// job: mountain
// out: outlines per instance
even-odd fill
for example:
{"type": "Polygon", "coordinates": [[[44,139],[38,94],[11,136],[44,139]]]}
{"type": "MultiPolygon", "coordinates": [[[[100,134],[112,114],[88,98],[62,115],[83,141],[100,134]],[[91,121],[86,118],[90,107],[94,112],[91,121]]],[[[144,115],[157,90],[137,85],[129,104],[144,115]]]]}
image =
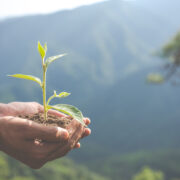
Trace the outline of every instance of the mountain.
{"type": "Polygon", "coordinates": [[[72,77],[76,80],[82,78],[82,74],[91,81],[96,83],[111,84],[124,76],[152,63],[152,60],[149,55],[153,52],[154,47],[160,46],[167,37],[174,31],[173,27],[166,28],[167,26],[167,22],[148,12],[128,2],[118,1],[107,1],[109,2],[99,3],[95,5],[79,8],[72,11],[62,11],[55,14],[49,15],[11,19],[1,23],[0,28],[1,42],[0,42],[2,61],[1,69],[3,70],[1,74],[9,73],[13,73],[18,71],[39,74],[39,69],[40,61],[37,53],[36,52],[36,45],[38,40],[48,43],[48,53],[51,55],[61,52],[67,52],[69,55],[64,62],[59,63],[58,67],[60,71],[60,76],[63,73],[72,77]],[[15,61],[17,62],[7,69],[6,65],[15,61]],[[88,67],[88,71],[84,69],[88,67]]]}
{"type": "Polygon", "coordinates": [[[179,120],[180,114],[179,109],[180,105],[179,92],[179,88],[172,86],[168,83],[163,85],[156,86],[147,84],[145,80],[148,73],[157,70],[161,70],[160,65],[160,59],[152,55],[178,30],[180,23],[173,18],[173,14],[179,15],[179,11],[172,12],[178,7],[179,3],[177,0],[172,2],[168,1],[154,0],[149,1],[138,0],[133,2],[116,0],[111,0],[89,6],[84,6],[73,10],[63,11],[48,15],[30,16],[18,18],[10,19],[0,22],[0,54],[1,60],[0,73],[1,71],[0,80],[1,85],[0,92],[0,98],[1,102],[7,102],[15,100],[20,101],[37,101],[42,102],[41,93],[40,89],[33,83],[17,79],[13,79],[5,76],[8,74],[20,73],[31,74],[41,77],[40,58],[37,52],[37,41],[47,42],[48,46],[48,56],[54,55],[67,52],[68,56],[64,57],[61,61],[52,64],[48,70],[48,95],[52,94],[53,90],[67,91],[73,94],[62,101],[78,106],[83,112],[85,116],[89,116],[92,120],[92,135],[83,141],[83,146],[79,153],[72,153],[72,156],[76,161],[86,163],[91,160],[92,162],[97,158],[103,159],[114,154],[135,152],[141,150],[153,150],[173,148],[179,148],[179,120]],[[168,6],[171,12],[167,15],[166,10],[168,6]]]}
{"type": "MultiPolygon", "coordinates": [[[[112,133],[118,125],[122,130],[120,134],[121,143],[126,144],[127,139],[121,134],[136,134],[136,131],[132,130],[130,124],[137,124],[136,130],[141,127],[143,130],[147,122],[154,126],[150,120],[154,119],[163,122],[164,116],[168,119],[165,113],[169,106],[164,106],[167,97],[172,97],[174,101],[174,90],[170,87],[159,87],[154,89],[143,82],[147,75],[151,70],[144,70],[153,66],[157,60],[151,55],[175,30],[174,26],[167,26],[168,20],[155,15],[149,7],[149,11],[131,2],[113,0],[89,6],[81,7],[71,11],[61,11],[51,15],[31,16],[6,20],[0,23],[0,46],[1,64],[0,68],[1,74],[1,100],[7,102],[11,100],[28,101],[41,101],[41,93],[37,86],[32,83],[14,79],[6,78],[7,74],[19,73],[34,74],[41,77],[40,66],[41,61],[36,49],[37,40],[48,43],[48,55],[67,52],[69,55],[49,68],[48,75],[48,96],[54,89],[66,90],[73,93],[69,99],[63,101],[68,103],[77,104],[84,112],[95,120],[93,128],[99,127],[96,140],[106,143],[106,139],[102,133],[106,133],[101,128],[102,124],[106,123],[106,125],[111,127],[112,133]],[[158,117],[155,115],[160,108],[162,116],[158,117]],[[158,92],[162,92],[159,98],[158,92]],[[111,123],[107,119],[112,119],[111,123]],[[133,93],[129,92],[133,89],[133,93]],[[131,113],[127,112],[131,109],[131,113]],[[108,104],[104,107],[108,101],[108,104]]],[[[129,140],[130,145],[129,149],[135,145],[129,140]]],[[[174,108],[172,114],[178,109],[174,108]]],[[[124,149],[129,148],[123,145],[124,149]]],[[[178,100],[173,104],[178,104],[178,100]]],[[[113,137],[118,135],[112,134],[113,137]]]]}
{"type": "Polygon", "coordinates": [[[90,100],[94,98],[94,93],[98,91],[100,92],[110,86],[131,74],[155,64],[156,60],[152,60],[151,54],[163,44],[172,33],[177,30],[172,26],[167,27],[167,23],[171,23],[152,13],[130,2],[112,0],[90,6],[81,7],[71,11],[61,11],[51,15],[31,16],[6,20],[0,23],[0,31],[1,79],[0,81],[3,86],[0,91],[2,101],[5,102],[16,99],[22,101],[40,101],[41,97],[40,92],[37,87],[30,83],[22,81],[9,79],[5,77],[7,74],[20,73],[34,74],[41,77],[40,66],[41,61],[36,49],[37,41],[48,42],[48,55],[67,52],[68,56],[64,60],[49,68],[48,75],[49,90],[48,95],[52,92],[53,88],[66,90],[72,92],[73,95],[68,102],[77,102],[78,105],[84,106],[84,104],[88,104],[90,100]]]}
{"type": "Polygon", "coordinates": [[[97,141],[99,146],[111,147],[117,152],[130,152],[144,149],[148,150],[149,149],[167,148],[171,147],[172,148],[179,147],[178,144],[180,134],[178,128],[180,124],[179,118],[180,114],[179,109],[180,105],[179,88],[173,86],[169,84],[157,85],[148,84],[145,80],[147,74],[153,70],[151,69],[147,69],[120,81],[97,97],[94,105],[96,108],[90,113],[95,122],[93,128],[94,132],[90,138],[97,141]]]}

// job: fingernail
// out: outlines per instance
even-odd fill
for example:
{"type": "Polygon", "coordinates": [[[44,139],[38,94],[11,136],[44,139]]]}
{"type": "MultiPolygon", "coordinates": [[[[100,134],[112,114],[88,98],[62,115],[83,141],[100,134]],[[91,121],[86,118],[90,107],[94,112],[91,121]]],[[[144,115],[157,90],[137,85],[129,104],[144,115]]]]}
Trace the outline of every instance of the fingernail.
{"type": "Polygon", "coordinates": [[[85,134],[86,134],[90,135],[91,133],[91,129],[87,128],[85,130],[85,134]]]}
{"type": "Polygon", "coordinates": [[[77,149],[81,147],[81,145],[82,144],[78,143],[75,145],[75,149],[76,147],[77,149]]]}
{"type": "Polygon", "coordinates": [[[81,146],[80,142],[79,144],[78,142],[78,148],[82,147],[81,146]]]}
{"type": "Polygon", "coordinates": [[[90,118],[86,117],[86,123],[90,124],[91,122],[90,118]]]}

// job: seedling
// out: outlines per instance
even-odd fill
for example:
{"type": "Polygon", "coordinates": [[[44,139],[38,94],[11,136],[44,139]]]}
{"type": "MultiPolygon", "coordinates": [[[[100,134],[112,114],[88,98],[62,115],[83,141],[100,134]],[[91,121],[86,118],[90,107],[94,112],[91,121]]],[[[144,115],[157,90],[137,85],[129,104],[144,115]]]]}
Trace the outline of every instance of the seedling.
{"type": "Polygon", "coordinates": [[[42,46],[39,41],[38,44],[38,51],[41,57],[42,61],[43,79],[43,81],[42,82],[40,78],[30,75],[18,74],[10,75],[8,75],[12,77],[19,78],[34,81],[39,84],[42,89],[43,98],[44,114],[44,121],[47,121],[47,113],[49,109],[53,109],[59,111],[68,115],[80,122],[81,124],[85,125],[84,121],[83,120],[83,116],[80,110],[77,108],[71,105],[66,104],[62,104],[50,105],[51,100],[55,98],[62,98],[66,97],[70,95],[70,93],[66,92],[62,92],[58,94],[57,94],[55,90],[54,93],[46,102],[46,73],[48,68],[50,64],[56,60],[61,58],[65,56],[67,54],[62,54],[55,56],[50,57],[46,59],[45,59],[47,50],[47,46],[46,42],[44,46],[42,46]]]}

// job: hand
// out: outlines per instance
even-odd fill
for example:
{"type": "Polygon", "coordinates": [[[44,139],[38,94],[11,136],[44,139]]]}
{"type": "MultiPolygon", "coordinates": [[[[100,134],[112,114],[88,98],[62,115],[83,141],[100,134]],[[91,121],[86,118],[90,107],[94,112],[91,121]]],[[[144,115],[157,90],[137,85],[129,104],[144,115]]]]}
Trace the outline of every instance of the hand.
{"type": "MultiPolygon", "coordinates": [[[[43,107],[37,103],[25,103],[16,102],[5,105],[6,104],[0,104],[0,149],[9,155],[13,157],[27,165],[33,168],[37,169],[41,167],[47,162],[63,156],[67,154],[71,149],[80,147],[80,144],[78,143],[79,139],[90,134],[90,129],[84,128],[81,124],[76,121],[72,121],[67,132],[67,130],[57,127],[44,126],[28,120],[16,117],[15,116],[26,114],[31,114],[36,113],[43,112],[43,107]],[[72,132],[69,135],[68,131],[72,132]],[[41,141],[36,140],[41,138],[41,141]]],[[[48,112],[58,116],[65,116],[57,111],[52,111],[48,112]]],[[[87,125],[91,122],[86,117],[84,120],[87,125]]]]}
{"type": "MultiPolygon", "coordinates": [[[[11,102],[13,103],[5,104],[0,103],[0,117],[7,116],[12,116],[27,115],[39,113],[43,113],[44,111],[44,110],[43,106],[36,102],[11,102]]],[[[57,111],[53,110],[49,110],[48,113],[57,116],[62,117],[67,116],[57,111]]],[[[89,128],[85,128],[84,133],[82,136],[82,138],[87,136],[90,135],[91,131],[89,128]]],[[[84,121],[86,125],[88,125],[90,124],[90,120],[88,118],[84,118],[84,121]]],[[[80,146],[79,142],[76,146],[76,148],[79,148],[80,146]]]]}

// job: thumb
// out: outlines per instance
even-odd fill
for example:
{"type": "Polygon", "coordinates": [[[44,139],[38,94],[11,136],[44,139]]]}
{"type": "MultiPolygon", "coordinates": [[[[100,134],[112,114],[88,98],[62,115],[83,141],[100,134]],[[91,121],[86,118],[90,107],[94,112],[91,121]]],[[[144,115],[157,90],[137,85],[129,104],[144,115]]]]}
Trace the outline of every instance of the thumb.
{"type": "Polygon", "coordinates": [[[69,135],[68,131],[65,129],[60,127],[50,126],[43,125],[36,123],[32,121],[29,121],[28,124],[29,124],[27,129],[25,133],[25,135],[26,139],[30,139],[32,140],[38,138],[36,139],[40,139],[44,141],[51,142],[55,142],[64,141],[68,139],[69,135]]]}

